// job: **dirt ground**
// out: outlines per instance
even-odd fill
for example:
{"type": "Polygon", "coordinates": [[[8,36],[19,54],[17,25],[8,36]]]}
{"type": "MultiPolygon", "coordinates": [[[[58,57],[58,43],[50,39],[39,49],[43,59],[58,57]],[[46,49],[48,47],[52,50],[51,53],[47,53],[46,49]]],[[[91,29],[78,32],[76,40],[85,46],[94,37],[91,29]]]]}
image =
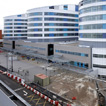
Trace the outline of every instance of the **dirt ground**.
{"type": "Polygon", "coordinates": [[[48,89],[58,94],[59,95],[64,97],[65,98],[66,98],[71,101],[72,99],[72,97],[76,97],[76,100],[72,101],[74,102],[70,104],[73,104],[73,106],[98,106],[97,97],[97,93],[95,87],[96,89],[95,83],[92,81],[91,81],[89,77],[81,74],[75,73],[77,72],[61,71],[60,69],[60,74],[58,74],[54,76],[53,76],[50,78],[51,82],[51,83],[48,87],[48,89]]]}

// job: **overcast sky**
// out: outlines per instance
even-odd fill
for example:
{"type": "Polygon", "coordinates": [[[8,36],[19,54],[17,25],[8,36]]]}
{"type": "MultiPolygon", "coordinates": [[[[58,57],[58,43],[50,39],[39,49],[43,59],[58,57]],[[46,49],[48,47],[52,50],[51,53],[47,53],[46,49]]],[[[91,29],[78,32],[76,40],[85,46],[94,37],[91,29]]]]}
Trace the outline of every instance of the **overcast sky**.
{"type": "Polygon", "coordinates": [[[78,4],[80,0],[0,0],[1,1],[0,4],[0,29],[3,29],[3,17],[11,15],[21,14],[24,13],[29,9],[38,7],[47,6],[55,5],[68,4],[78,4]]]}

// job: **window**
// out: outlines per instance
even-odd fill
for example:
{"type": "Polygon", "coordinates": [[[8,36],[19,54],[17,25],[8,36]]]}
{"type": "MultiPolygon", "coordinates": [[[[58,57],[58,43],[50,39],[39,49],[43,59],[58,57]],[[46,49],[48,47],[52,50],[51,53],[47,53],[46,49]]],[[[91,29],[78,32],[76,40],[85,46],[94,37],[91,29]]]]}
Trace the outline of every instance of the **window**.
{"type": "Polygon", "coordinates": [[[50,37],[53,37],[55,35],[53,34],[49,34],[50,37]]]}
{"type": "Polygon", "coordinates": [[[31,18],[27,21],[42,21],[42,18],[31,18]]]}
{"type": "Polygon", "coordinates": [[[93,67],[104,68],[106,68],[106,65],[103,65],[93,64],[93,67]]]}
{"type": "Polygon", "coordinates": [[[64,10],[68,10],[68,6],[66,5],[64,5],[64,10]]]}
{"type": "Polygon", "coordinates": [[[42,12],[36,12],[32,13],[29,13],[28,16],[31,16],[42,15],[42,12]]]}
{"type": "Polygon", "coordinates": [[[106,24],[103,24],[103,29],[106,29],[106,24]]]}
{"type": "Polygon", "coordinates": [[[12,36],[12,34],[5,34],[5,36],[12,36]]]}
{"type": "Polygon", "coordinates": [[[102,8],[102,10],[106,10],[106,5],[103,5],[102,8]]]}
{"type": "Polygon", "coordinates": [[[42,31],[42,29],[28,29],[29,32],[33,32],[42,31]]]}
{"type": "Polygon", "coordinates": [[[28,26],[42,26],[42,23],[29,23],[28,26]]]}
{"type": "Polygon", "coordinates": [[[5,21],[12,21],[12,19],[5,19],[5,21]]]}
{"type": "Polygon", "coordinates": [[[21,17],[23,15],[17,15],[17,17],[21,17]]]}
{"type": "Polygon", "coordinates": [[[6,23],[3,25],[12,25],[12,23],[6,23]]]}
{"type": "Polygon", "coordinates": [[[50,6],[49,9],[54,9],[54,6],[50,6]]]}
{"type": "Polygon", "coordinates": [[[103,38],[106,38],[106,33],[103,33],[103,38]]]}
{"type": "Polygon", "coordinates": [[[42,37],[42,34],[28,34],[28,37],[42,37]]]}
{"type": "Polygon", "coordinates": [[[78,5],[75,6],[75,11],[78,11],[79,9],[78,5]]]}

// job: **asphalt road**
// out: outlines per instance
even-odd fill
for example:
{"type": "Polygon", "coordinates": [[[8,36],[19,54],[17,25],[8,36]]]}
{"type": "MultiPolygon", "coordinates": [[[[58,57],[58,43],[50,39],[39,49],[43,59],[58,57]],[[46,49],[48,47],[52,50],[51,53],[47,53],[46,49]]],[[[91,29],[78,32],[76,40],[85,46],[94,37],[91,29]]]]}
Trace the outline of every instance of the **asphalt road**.
{"type": "MultiPolygon", "coordinates": [[[[0,80],[2,81],[13,90],[26,101],[32,106],[54,106],[52,104],[41,98],[37,95],[36,95],[31,91],[25,88],[21,85],[15,81],[11,79],[5,75],[2,75],[0,72],[0,80]]],[[[18,104],[21,104],[19,103],[20,101],[18,103],[18,99],[16,104],[19,106],[22,106],[18,104]]],[[[12,94],[7,94],[9,96],[12,94]]],[[[3,89],[1,86],[0,89],[2,88],[3,89]]],[[[6,93],[5,90],[4,92],[6,93]]]]}

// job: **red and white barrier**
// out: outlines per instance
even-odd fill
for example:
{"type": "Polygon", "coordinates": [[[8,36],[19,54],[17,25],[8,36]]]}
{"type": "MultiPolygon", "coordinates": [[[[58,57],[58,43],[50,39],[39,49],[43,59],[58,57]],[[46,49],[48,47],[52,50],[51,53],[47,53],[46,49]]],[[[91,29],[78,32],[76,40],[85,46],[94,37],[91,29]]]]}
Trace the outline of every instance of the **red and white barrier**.
{"type": "Polygon", "coordinates": [[[1,71],[0,69],[0,73],[3,73],[2,69],[1,71]]]}

